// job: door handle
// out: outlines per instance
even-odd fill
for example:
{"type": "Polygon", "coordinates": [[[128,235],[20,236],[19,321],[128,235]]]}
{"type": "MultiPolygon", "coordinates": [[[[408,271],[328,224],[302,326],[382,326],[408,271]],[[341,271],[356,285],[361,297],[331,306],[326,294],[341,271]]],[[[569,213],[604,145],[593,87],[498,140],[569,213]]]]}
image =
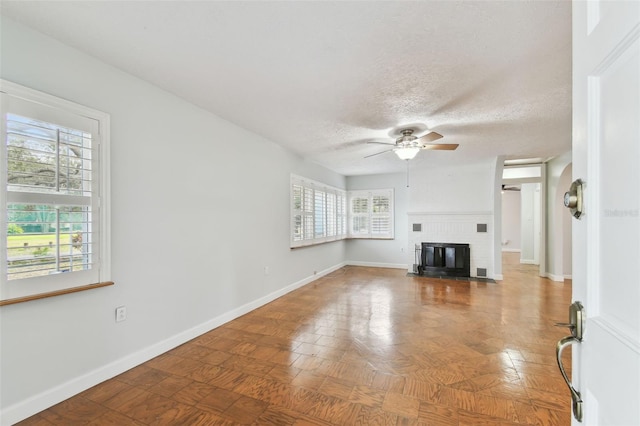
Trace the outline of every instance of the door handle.
{"type": "Polygon", "coordinates": [[[570,305],[569,314],[569,323],[556,323],[555,326],[560,327],[564,327],[568,328],[571,332],[572,336],[576,337],[577,341],[581,341],[583,337],[585,326],[585,322],[584,307],[578,300],[570,305]]]}
{"type": "Polygon", "coordinates": [[[566,374],[562,361],[562,352],[566,347],[571,345],[574,343],[579,343],[582,341],[573,335],[562,338],[556,345],[556,353],[557,363],[563,378],[571,393],[572,401],[572,407],[574,416],[578,422],[582,422],[583,416],[583,403],[580,392],[576,390],[566,374]]]}
{"type": "Polygon", "coordinates": [[[576,330],[576,325],[569,323],[555,323],[555,326],[558,327],[564,327],[569,328],[573,335],[575,328],[576,330]]]}
{"type": "Polygon", "coordinates": [[[556,323],[555,326],[562,327],[568,327],[572,335],[564,337],[557,342],[556,349],[556,360],[562,376],[571,393],[573,413],[578,422],[582,422],[583,414],[583,403],[580,392],[577,391],[569,379],[564,368],[562,361],[562,353],[565,348],[575,343],[580,343],[583,338],[586,320],[583,306],[580,301],[576,301],[570,305],[569,312],[569,323],[556,323]]]}

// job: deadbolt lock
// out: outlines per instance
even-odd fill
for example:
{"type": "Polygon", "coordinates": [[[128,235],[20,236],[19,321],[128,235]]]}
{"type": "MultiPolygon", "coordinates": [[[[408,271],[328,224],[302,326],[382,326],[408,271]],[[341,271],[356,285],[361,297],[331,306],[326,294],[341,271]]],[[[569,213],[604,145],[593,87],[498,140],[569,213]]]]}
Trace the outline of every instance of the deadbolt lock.
{"type": "Polygon", "coordinates": [[[584,213],[583,209],[584,205],[583,199],[584,183],[581,179],[578,179],[572,183],[569,191],[565,193],[564,198],[564,203],[565,207],[569,208],[572,214],[575,218],[580,219],[584,213]]]}

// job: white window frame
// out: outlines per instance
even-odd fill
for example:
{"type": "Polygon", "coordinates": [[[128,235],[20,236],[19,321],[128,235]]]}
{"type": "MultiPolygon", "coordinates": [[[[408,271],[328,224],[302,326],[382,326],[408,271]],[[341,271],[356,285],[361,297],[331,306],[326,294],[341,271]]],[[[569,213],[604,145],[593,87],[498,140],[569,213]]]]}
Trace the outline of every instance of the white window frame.
{"type": "MultiPolygon", "coordinates": [[[[0,303],[4,304],[68,292],[90,287],[111,284],[110,200],[110,175],[109,171],[110,157],[109,142],[110,116],[106,113],[1,79],[0,80],[0,91],[2,95],[2,118],[0,122],[0,133],[3,139],[0,158],[0,208],[2,216],[0,220],[0,250],[1,254],[0,283],[0,303]],[[92,135],[92,143],[98,143],[99,169],[92,184],[98,189],[90,198],[97,197],[97,211],[91,213],[99,219],[91,221],[92,233],[96,235],[98,258],[94,260],[91,269],[20,279],[8,280],[6,271],[7,261],[7,172],[7,155],[6,114],[13,112],[10,106],[12,104],[28,104],[53,116],[68,117],[73,115],[96,122],[97,133],[92,135]]],[[[39,198],[37,193],[33,193],[31,204],[49,204],[44,200],[39,198]]]]}
{"type": "Polygon", "coordinates": [[[394,239],[394,189],[375,189],[373,190],[360,190],[348,191],[349,221],[349,229],[348,238],[359,239],[394,239]],[[381,197],[388,199],[388,212],[380,213],[374,211],[374,198],[381,197]],[[387,224],[388,232],[376,232],[372,225],[375,220],[384,220],[387,224]],[[357,200],[367,200],[366,207],[366,212],[354,211],[354,202],[357,200]],[[363,227],[361,225],[358,229],[354,226],[356,221],[367,224],[363,227]]]}
{"type": "Polygon", "coordinates": [[[344,208],[347,202],[347,194],[344,190],[296,175],[290,174],[290,247],[295,248],[346,239],[346,217],[344,208]],[[329,222],[329,218],[335,218],[335,227],[329,222]],[[335,197],[335,202],[328,202],[328,199],[335,197]],[[296,201],[297,196],[301,198],[299,204],[296,201]],[[322,209],[317,211],[316,207],[322,209]],[[327,211],[331,207],[331,212],[327,211]],[[318,224],[318,220],[323,221],[318,224]]]}

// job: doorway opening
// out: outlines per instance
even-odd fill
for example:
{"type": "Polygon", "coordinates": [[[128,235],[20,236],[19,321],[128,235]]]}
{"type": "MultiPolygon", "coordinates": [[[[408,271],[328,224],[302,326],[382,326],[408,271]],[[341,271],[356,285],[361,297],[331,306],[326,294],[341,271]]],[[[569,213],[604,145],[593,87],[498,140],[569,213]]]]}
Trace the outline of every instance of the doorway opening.
{"type": "MultiPolygon", "coordinates": [[[[524,164],[505,161],[502,183],[502,253],[519,253],[519,262],[523,264],[537,265],[539,275],[543,275],[546,268],[546,226],[545,177],[546,169],[544,163],[534,163],[524,164]]],[[[510,255],[509,262],[515,256],[510,255]]]]}

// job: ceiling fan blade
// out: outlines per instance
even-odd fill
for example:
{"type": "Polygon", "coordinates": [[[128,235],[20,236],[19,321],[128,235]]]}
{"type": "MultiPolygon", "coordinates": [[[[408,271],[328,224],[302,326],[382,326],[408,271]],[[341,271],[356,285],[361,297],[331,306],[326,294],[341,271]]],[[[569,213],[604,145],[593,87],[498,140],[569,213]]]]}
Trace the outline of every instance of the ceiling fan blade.
{"type": "Polygon", "coordinates": [[[460,145],[458,144],[426,144],[421,147],[421,148],[427,150],[455,150],[460,145]]]}
{"type": "Polygon", "coordinates": [[[393,149],[388,149],[390,150],[387,150],[373,154],[365,156],[364,158],[367,158],[382,154],[388,152],[393,151],[393,149]]]}
{"type": "Polygon", "coordinates": [[[432,142],[439,139],[443,138],[443,135],[440,134],[436,132],[430,132],[417,139],[418,142],[423,143],[432,142]]]}

